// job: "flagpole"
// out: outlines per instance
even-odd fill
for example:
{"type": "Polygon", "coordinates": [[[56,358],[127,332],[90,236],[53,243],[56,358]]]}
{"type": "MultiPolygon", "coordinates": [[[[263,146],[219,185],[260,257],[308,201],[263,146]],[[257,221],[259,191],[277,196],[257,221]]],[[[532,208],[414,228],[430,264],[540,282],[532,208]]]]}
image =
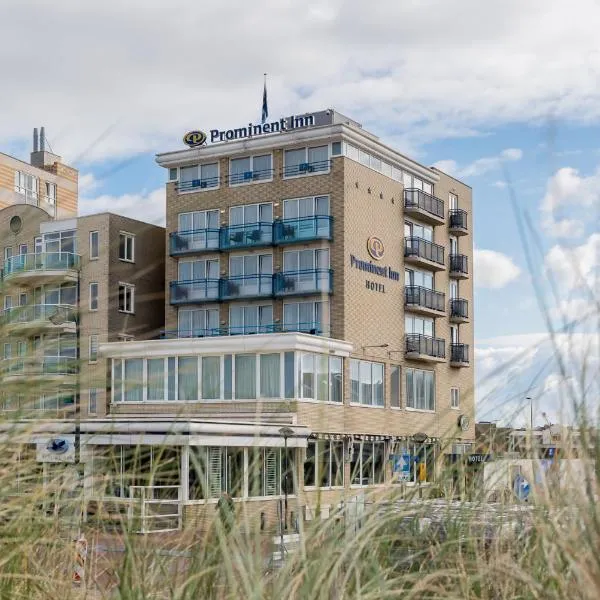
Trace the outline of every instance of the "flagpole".
{"type": "Polygon", "coordinates": [[[267,73],[264,73],[264,79],[263,96],[261,116],[261,123],[264,124],[268,117],[268,113],[267,90],[267,84],[266,86],[267,78],[267,73]]]}

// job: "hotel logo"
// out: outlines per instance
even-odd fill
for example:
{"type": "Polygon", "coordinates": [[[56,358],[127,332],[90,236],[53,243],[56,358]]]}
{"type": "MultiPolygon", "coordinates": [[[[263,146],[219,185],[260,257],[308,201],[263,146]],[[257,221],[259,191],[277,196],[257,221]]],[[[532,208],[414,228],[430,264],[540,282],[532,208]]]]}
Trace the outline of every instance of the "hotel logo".
{"type": "Polygon", "coordinates": [[[367,250],[370,256],[375,260],[382,260],[385,251],[383,242],[379,238],[375,237],[370,237],[367,241],[367,250]]]}
{"type": "Polygon", "coordinates": [[[192,148],[200,146],[206,143],[207,137],[205,133],[199,130],[195,130],[189,132],[185,134],[183,138],[183,142],[188,146],[192,148]]]}

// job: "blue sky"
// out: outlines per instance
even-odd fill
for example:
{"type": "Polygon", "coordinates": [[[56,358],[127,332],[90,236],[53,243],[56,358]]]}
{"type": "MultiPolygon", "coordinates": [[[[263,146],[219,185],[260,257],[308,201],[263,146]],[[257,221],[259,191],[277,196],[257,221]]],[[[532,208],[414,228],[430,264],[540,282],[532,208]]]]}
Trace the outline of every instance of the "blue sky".
{"type": "MultiPolygon", "coordinates": [[[[548,325],[535,293],[539,289],[556,328],[593,311],[598,299],[600,178],[600,50],[597,41],[600,4],[594,0],[487,0],[382,0],[366,5],[358,0],[333,0],[307,3],[229,0],[208,4],[185,0],[82,3],[78,0],[63,0],[50,4],[35,0],[5,0],[0,6],[0,62],[7,86],[0,115],[0,151],[27,157],[32,127],[45,125],[52,148],[80,169],[81,212],[109,210],[160,223],[164,205],[164,173],[154,163],[154,153],[180,147],[181,133],[193,128],[224,127],[260,118],[263,71],[269,72],[269,109],[273,116],[333,107],[362,123],[385,141],[427,165],[435,164],[473,186],[475,219],[476,347],[478,417],[518,421],[524,397],[533,394],[541,410],[559,420],[571,393],[582,395],[588,384],[579,385],[583,363],[598,370],[597,328],[585,321],[576,327],[580,339],[565,335],[548,342],[548,325]],[[529,249],[537,283],[533,286],[523,248],[529,249]],[[577,340],[577,352],[568,347],[568,341],[577,340]],[[526,220],[526,236],[518,228],[526,220]]],[[[597,395],[586,393],[597,409],[597,395]]]]}

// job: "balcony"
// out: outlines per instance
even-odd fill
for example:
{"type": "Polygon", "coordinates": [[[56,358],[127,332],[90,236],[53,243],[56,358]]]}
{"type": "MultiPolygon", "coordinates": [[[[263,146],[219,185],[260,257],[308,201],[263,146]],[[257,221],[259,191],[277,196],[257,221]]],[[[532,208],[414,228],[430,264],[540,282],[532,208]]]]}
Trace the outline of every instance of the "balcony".
{"type": "Polygon", "coordinates": [[[266,169],[262,170],[247,171],[239,173],[231,173],[229,176],[229,182],[230,186],[247,184],[259,181],[270,181],[273,177],[273,169],[266,169]]]}
{"type": "Polygon", "coordinates": [[[22,286],[37,286],[52,283],[59,283],[71,281],[77,281],[78,273],[80,266],[80,256],[71,252],[52,252],[48,253],[26,254],[14,256],[4,261],[3,280],[6,284],[22,286]]]}
{"type": "Polygon", "coordinates": [[[200,303],[208,301],[218,301],[219,297],[220,279],[197,279],[199,280],[181,281],[174,281],[170,282],[170,304],[200,303]]]}
{"type": "Polygon", "coordinates": [[[331,294],[333,290],[333,271],[330,269],[310,269],[308,270],[284,272],[275,274],[273,287],[274,295],[278,297],[300,295],[327,294],[331,294]]]}
{"type": "Polygon", "coordinates": [[[467,212],[463,210],[459,209],[453,209],[449,211],[449,233],[453,235],[462,236],[468,234],[467,217],[467,212]]]}
{"type": "Polygon", "coordinates": [[[459,254],[451,254],[449,257],[449,273],[451,277],[458,279],[468,279],[468,260],[467,256],[459,254]]]}
{"type": "Polygon", "coordinates": [[[326,215],[316,215],[291,219],[287,219],[275,221],[273,226],[274,230],[274,242],[279,245],[318,240],[332,240],[332,235],[333,231],[332,226],[333,218],[326,215]]]}
{"type": "Polygon", "coordinates": [[[450,366],[460,368],[469,366],[469,345],[460,343],[450,344],[450,366]]]}
{"type": "Polygon", "coordinates": [[[220,288],[219,299],[226,300],[247,299],[273,296],[273,278],[271,274],[254,274],[256,275],[237,276],[220,280],[220,288]]]}
{"type": "Polygon", "coordinates": [[[209,178],[199,179],[187,181],[181,181],[177,183],[177,188],[180,193],[182,192],[199,191],[207,189],[215,188],[219,186],[219,177],[213,177],[209,178]]]}
{"type": "Polygon", "coordinates": [[[296,332],[307,333],[315,335],[325,335],[325,330],[321,322],[291,323],[271,322],[273,323],[255,324],[248,324],[241,326],[226,326],[210,329],[178,330],[166,330],[161,333],[161,339],[190,338],[196,338],[241,335],[247,335],[277,333],[288,332],[296,332]]]}
{"type": "Polygon", "coordinates": [[[436,225],[443,224],[445,220],[444,201],[419,189],[404,189],[404,209],[405,215],[412,215],[420,220],[432,225],[436,225]]]}
{"type": "Polygon", "coordinates": [[[2,381],[7,384],[14,383],[28,385],[32,382],[43,383],[58,383],[62,386],[67,385],[75,385],[78,371],[78,361],[75,357],[55,356],[45,356],[41,357],[22,357],[3,360],[1,365],[2,381]]]}
{"type": "Polygon", "coordinates": [[[431,269],[437,271],[445,270],[444,251],[444,247],[442,246],[418,237],[409,237],[405,239],[405,262],[431,269]]]}
{"type": "Polygon", "coordinates": [[[42,333],[74,333],[76,329],[76,307],[72,305],[63,305],[44,304],[40,305],[17,306],[5,310],[2,315],[1,322],[3,329],[7,334],[30,335],[42,333]]]}
{"type": "Polygon", "coordinates": [[[283,174],[284,178],[302,176],[311,174],[326,173],[330,171],[330,160],[324,160],[322,161],[308,162],[295,165],[285,165],[283,174]]]}
{"type": "Polygon", "coordinates": [[[217,227],[213,229],[202,229],[187,231],[170,232],[170,256],[176,256],[194,253],[209,252],[214,252],[219,250],[219,235],[220,231],[217,227]]]}
{"type": "Polygon", "coordinates": [[[430,316],[441,316],[445,311],[445,294],[420,286],[405,286],[405,309],[413,312],[430,316]]]}
{"type": "Polygon", "coordinates": [[[406,351],[405,358],[411,360],[416,360],[428,362],[443,362],[445,359],[445,340],[419,334],[406,334],[406,351]]]}
{"type": "Polygon", "coordinates": [[[468,322],[468,302],[466,299],[454,298],[450,300],[450,311],[449,318],[452,323],[464,323],[468,322]]]}
{"type": "Polygon", "coordinates": [[[268,222],[258,222],[239,225],[233,225],[221,228],[220,237],[220,248],[223,250],[230,250],[239,248],[258,247],[271,246],[273,237],[272,228],[272,223],[268,222]]]}

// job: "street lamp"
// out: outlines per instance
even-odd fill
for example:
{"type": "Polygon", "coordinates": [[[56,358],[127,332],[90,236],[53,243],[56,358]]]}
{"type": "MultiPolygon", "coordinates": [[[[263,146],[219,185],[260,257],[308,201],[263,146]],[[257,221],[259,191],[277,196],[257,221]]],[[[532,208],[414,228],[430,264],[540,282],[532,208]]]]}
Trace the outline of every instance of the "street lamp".
{"type": "Polygon", "coordinates": [[[526,397],[526,400],[529,400],[530,406],[530,428],[533,435],[533,401],[532,397],[526,397]]]}
{"type": "Polygon", "coordinates": [[[288,499],[288,448],[287,443],[288,437],[292,436],[295,432],[289,427],[285,426],[279,429],[279,433],[284,437],[284,458],[285,462],[284,479],[284,505],[283,528],[287,530],[288,499]]]}

